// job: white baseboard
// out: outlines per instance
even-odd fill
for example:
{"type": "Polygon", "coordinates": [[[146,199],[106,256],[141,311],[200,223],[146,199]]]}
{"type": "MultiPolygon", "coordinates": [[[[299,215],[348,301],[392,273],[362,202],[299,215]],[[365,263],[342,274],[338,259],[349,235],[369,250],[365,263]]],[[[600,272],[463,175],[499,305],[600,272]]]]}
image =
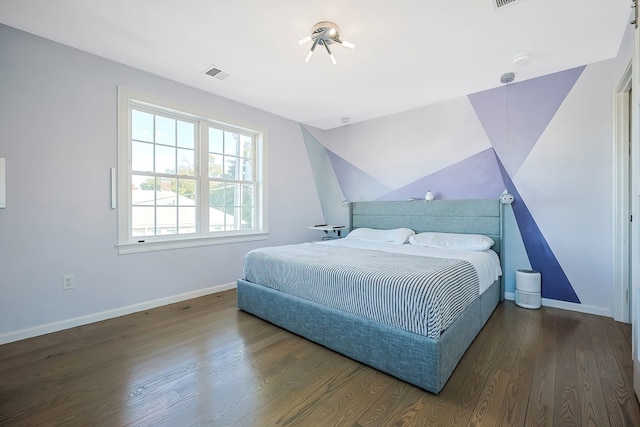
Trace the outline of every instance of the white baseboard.
{"type": "MultiPolygon", "coordinates": [[[[562,301],[552,299],[542,298],[542,306],[562,309],[571,311],[582,312],[582,313],[598,315],[608,317],[613,317],[612,309],[593,306],[562,301]]],[[[509,292],[505,292],[505,299],[515,301],[515,293],[509,292]]]]}
{"type": "Polygon", "coordinates": [[[158,307],[199,297],[224,291],[236,288],[236,282],[232,282],[181,294],[171,296],[104,311],[61,321],[55,322],[17,331],[0,334],[0,344],[4,344],[20,340],[34,337],[71,328],[88,324],[158,307]]]}

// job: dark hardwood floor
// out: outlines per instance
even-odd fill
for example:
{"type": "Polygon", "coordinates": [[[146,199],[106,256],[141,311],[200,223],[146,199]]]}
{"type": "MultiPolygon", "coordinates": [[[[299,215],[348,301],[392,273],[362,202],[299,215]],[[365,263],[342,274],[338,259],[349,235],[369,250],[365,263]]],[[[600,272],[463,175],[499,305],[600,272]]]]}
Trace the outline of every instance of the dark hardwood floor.
{"type": "Polygon", "coordinates": [[[184,426],[201,425],[224,426],[576,426],[640,426],[640,406],[632,389],[631,325],[616,323],[613,319],[547,308],[536,310],[521,309],[508,300],[500,305],[469,349],[439,396],[429,393],[342,356],[236,309],[235,290],[213,295],[39,337],[0,346],[0,424],[14,426],[184,426]]]}

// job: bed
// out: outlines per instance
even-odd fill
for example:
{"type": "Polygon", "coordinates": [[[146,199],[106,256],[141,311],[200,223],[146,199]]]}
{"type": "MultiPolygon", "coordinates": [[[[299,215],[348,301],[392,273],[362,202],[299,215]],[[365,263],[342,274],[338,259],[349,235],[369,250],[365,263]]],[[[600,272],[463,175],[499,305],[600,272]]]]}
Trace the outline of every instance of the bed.
{"type": "MultiPolygon", "coordinates": [[[[424,263],[416,259],[421,255],[386,252],[382,255],[361,242],[342,242],[323,244],[306,243],[290,248],[264,248],[252,251],[246,256],[242,279],[237,280],[238,305],[240,309],[358,361],[436,394],[440,392],[467,349],[487,321],[504,294],[502,277],[478,287],[484,288],[471,297],[464,295],[467,300],[462,308],[454,306],[455,315],[432,320],[430,315],[421,322],[415,319],[423,314],[397,315],[398,296],[391,308],[378,308],[378,296],[367,303],[363,288],[370,288],[379,293],[385,283],[396,279],[395,275],[379,271],[381,285],[368,278],[363,279],[367,285],[350,284],[352,279],[363,265],[385,264],[395,258],[409,257],[400,268],[403,273],[412,274],[412,265],[424,263]],[[304,257],[307,251],[312,271],[324,270],[326,289],[322,288],[314,298],[299,292],[311,274],[307,270],[296,270],[289,258],[304,257]],[[337,303],[325,299],[326,294],[341,294],[346,286],[353,286],[359,298],[337,298],[337,303]],[[351,260],[341,273],[338,266],[331,265],[333,250],[351,260]],[[284,283],[280,286],[274,286],[268,273],[284,283]],[[264,268],[268,258],[278,259],[277,264],[264,268]],[[296,247],[298,252],[294,256],[286,254],[296,247]]],[[[420,233],[431,232],[481,235],[490,237],[494,243],[491,249],[497,257],[502,253],[502,212],[499,200],[437,200],[429,201],[392,201],[356,202],[351,204],[351,228],[386,230],[404,228],[420,233]]],[[[459,282],[468,276],[466,261],[458,260],[455,267],[447,265],[446,270],[460,272],[459,282]]],[[[408,290],[412,298],[401,297],[400,305],[407,305],[409,311],[415,311],[414,296],[417,286],[408,290]]],[[[413,250],[405,245],[397,245],[402,251],[413,250]]]]}

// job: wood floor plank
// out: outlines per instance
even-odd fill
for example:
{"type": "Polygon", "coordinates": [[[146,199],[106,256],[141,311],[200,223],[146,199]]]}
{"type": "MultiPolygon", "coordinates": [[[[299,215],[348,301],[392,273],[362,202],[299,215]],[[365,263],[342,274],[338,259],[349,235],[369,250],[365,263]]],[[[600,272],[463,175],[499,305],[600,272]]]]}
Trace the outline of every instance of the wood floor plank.
{"type": "Polygon", "coordinates": [[[554,394],[556,398],[554,409],[554,426],[582,426],[580,407],[578,400],[577,387],[578,381],[576,367],[575,338],[575,333],[578,321],[574,318],[573,313],[568,312],[558,314],[556,345],[558,348],[556,362],[556,378],[554,394]]]}
{"type": "Polygon", "coordinates": [[[506,392],[504,396],[501,412],[500,421],[497,425],[511,426],[516,425],[523,425],[526,414],[535,364],[535,352],[538,346],[540,331],[539,314],[528,310],[522,314],[526,320],[524,332],[522,334],[515,360],[509,361],[512,365],[510,377],[506,392]]]}
{"type": "Polygon", "coordinates": [[[585,426],[591,426],[595,427],[599,426],[606,427],[610,426],[610,422],[606,414],[606,406],[604,402],[605,397],[597,377],[593,377],[597,370],[597,363],[594,355],[592,351],[587,351],[580,349],[576,349],[576,356],[578,375],[578,391],[580,395],[579,400],[581,404],[581,418],[585,426]]]}
{"type": "MultiPolygon", "coordinates": [[[[497,315],[496,320],[500,333],[490,337],[485,346],[478,354],[475,361],[471,367],[454,373],[452,379],[455,385],[459,378],[465,377],[455,388],[446,388],[441,392],[445,405],[428,420],[427,425],[467,425],[472,416],[490,377],[500,370],[510,371],[510,366],[517,355],[517,346],[509,346],[506,342],[520,339],[525,326],[524,322],[518,323],[508,322],[508,316],[497,315]]],[[[505,310],[510,311],[513,307],[509,303],[505,310]]]]}
{"type": "Polygon", "coordinates": [[[627,347],[631,347],[632,345],[632,325],[627,323],[618,322],[614,321],[616,325],[616,326],[620,328],[620,332],[623,336],[625,339],[627,344],[626,344],[625,348],[627,347]]]}
{"type": "Polygon", "coordinates": [[[600,320],[605,329],[605,333],[609,340],[624,381],[628,389],[629,390],[633,390],[633,361],[628,352],[629,342],[624,333],[619,323],[609,318],[605,318],[600,320]]]}
{"type": "Polygon", "coordinates": [[[584,426],[597,426],[608,427],[610,423],[606,415],[606,406],[604,402],[605,397],[599,380],[597,363],[594,352],[593,339],[594,331],[588,318],[580,316],[574,316],[577,322],[575,334],[576,368],[578,381],[577,388],[579,395],[581,418],[584,426]]]}
{"type": "MultiPolygon", "coordinates": [[[[382,406],[386,410],[382,410],[377,406],[373,406],[355,423],[359,426],[366,426],[431,425],[435,423],[445,423],[446,421],[440,418],[450,410],[452,399],[442,393],[438,396],[423,391],[408,384],[408,388],[403,388],[397,393],[391,387],[387,392],[393,396],[391,403],[387,400],[382,406]]],[[[484,328],[463,356],[458,366],[444,388],[452,394],[456,393],[463,385],[470,367],[481,363],[476,360],[482,358],[481,353],[491,339],[499,340],[499,334],[494,333],[494,329],[499,329],[503,320],[503,312],[499,311],[493,314],[494,321],[484,328]]]]}
{"type": "Polygon", "coordinates": [[[535,367],[533,373],[532,382],[525,421],[524,425],[530,427],[539,426],[553,426],[553,417],[556,365],[556,351],[557,347],[555,341],[557,330],[557,318],[554,311],[545,309],[541,309],[541,316],[538,316],[540,331],[540,336],[538,348],[536,354],[535,367]]]}
{"type": "MultiPolygon", "coordinates": [[[[625,371],[620,369],[617,358],[617,354],[607,334],[610,330],[609,319],[594,316],[588,318],[595,336],[592,341],[594,348],[594,353],[598,367],[598,374],[603,392],[606,405],[608,418],[611,426],[634,426],[639,425],[640,409],[637,398],[627,385],[624,377],[625,371]]],[[[630,357],[627,355],[619,356],[625,358],[630,357]]]]}
{"type": "Polygon", "coordinates": [[[370,402],[377,399],[390,384],[392,378],[372,368],[357,364],[354,369],[344,373],[332,387],[322,390],[322,394],[314,393],[299,405],[284,413],[282,417],[278,420],[277,425],[287,426],[306,425],[326,425],[330,426],[351,425],[361,416],[367,405],[363,405],[363,402],[370,402]]]}
{"type": "MultiPolygon", "coordinates": [[[[207,416],[207,420],[217,424],[233,419],[237,425],[247,425],[253,415],[243,410],[247,402],[253,402],[252,413],[259,414],[264,421],[275,415],[280,416],[284,409],[298,401],[301,396],[314,390],[317,383],[325,382],[330,376],[338,374],[356,365],[353,361],[346,358],[334,358],[334,353],[287,332],[287,339],[277,346],[269,346],[259,351],[246,353],[252,369],[253,381],[244,386],[252,391],[242,399],[237,399],[226,407],[225,411],[215,411],[207,416]],[[259,397],[266,395],[273,396],[267,401],[259,397]]],[[[221,388],[222,384],[215,384],[215,388],[221,388]]],[[[252,318],[258,322],[263,322],[256,318],[252,318]]]]}
{"type": "Polygon", "coordinates": [[[316,426],[339,425],[358,427],[399,426],[595,425],[640,426],[640,407],[631,387],[630,328],[606,318],[548,308],[525,310],[508,301],[501,303],[462,359],[440,395],[435,395],[363,365],[236,309],[236,290],[229,291],[23,341],[0,346],[0,425],[17,426],[63,425],[76,426],[181,426],[202,425],[255,427],[272,426],[316,426]]]}
{"type": "MultiPolygon", "coordinates": [[[[508,304],[505,308],[506,315],[502,318],[499,331],[491,341],[491,346],[483,350],[484,359],[479,364],[482,368],[479,377],[485,379],[484,384],[470,418],[470,425],[480,425],[486,423],[494,426],[501,418],[499,411],[503,404],[505,396],[505,388],[510,378],[517,355],[519,345],[512,345],[511,343],[520,341],[526,326],[525,322],[510,323],[508,319],[514,309],[514,305],[508,304]],[[499,394],[495,391],[499,389],[503,390],[499,394]],[[486,400],[491,395],[491,401],[486,400]]],[[[455,417],[451,422],[458,422],[455,417]]]]}
{"type": "Polygon", "coordinates": [[[492,376],[486,384],[470,419],[469,425],[476,427],[483,426],[488,426],[492,427],[500,424],[501,420],[499,413],[503,401],[503,397],[506,395],[509,383],[511,377],[511,373],[503,370],[498,370],[494,376],[492,376]]]}
{"type": "Polygon", "coordinates": [[[430,393],[426,393],[422,390],[408,383],[396,383],[386,388],[382,395],[371,405],[365,411],[353,425],[358,427],[420,425],[427,425],[418,418],[427,412],[425,408],[435,405],[438,397],[430,393]]]}
{"type": "MultiPolygon", "coordinates": [[[[156,413],[147,416],[142,420],[150,425],[178,425],[184,414],[196,413],[193,418],[200,420],[202,424],[225,425],[251,425],[246,423],[258,416],[263,417],[271,411],[259,397],[266,393],[273,393],[276,397],[280,396],[280,391],[300,369],[300,365],[306,365],[307,362],[318,363],[322,361],[315,348],[300,338],[290,336],[286,339],[269,345],[250,355],[243,354],[231,359],[229,366],[220,366],[216,369],[211,369],[211,364],[204,365],[202,377],[192,379],[199,382],[197,388],[170,407],[159,418],[156,413]],[[209,402],[205,408],[198,410],[198,406],[202,400],[209,402]],[[247,363],[249,360],[265,362],[263,364],[247,363]]],[[[268,404],[276,404],[276,398],[268,404]]],[[[323,369],[329,368],[321,365],[323,369]]]]}
{"type": "MultiPolygon", "coordinates": [[[[441,392],[437,401],[422,414],[416,418],[425,425],[454,425],[455,420],[469,419],[486,381],[485,374],[489,368],[484,364],[488,361],[493,362],[502,347],[502,334],[490,334],[492,326],[481,332],[477,338],[467,351],[458,365],[462,369],[456,369],[441,392]]],[[[503,327],[502,321],[504,320],[502,316],[497,315],[495,324],[497,328],[503,327]]]]}

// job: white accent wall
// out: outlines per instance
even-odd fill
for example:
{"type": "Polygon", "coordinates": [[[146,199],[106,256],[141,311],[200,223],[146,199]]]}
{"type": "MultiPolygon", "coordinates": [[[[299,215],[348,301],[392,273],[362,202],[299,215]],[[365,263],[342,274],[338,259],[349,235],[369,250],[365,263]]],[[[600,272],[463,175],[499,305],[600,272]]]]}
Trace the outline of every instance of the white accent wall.
{"type": "MultiPolygon", "coordinates": [[[[531,227],[532,221],[517,222],[511,205],[505,208],[505,279],[507,296],[515,293],[515,270],[532,268],[534,258],[544,267],[556,261],[571,290],[579,298],[579,303],[561,297],[545,299],[544,304],[612,317],[616,289],[621,285],[614,282],[613,247],[614,242],[613,213],[615,209],[613,197],[614,131],[614,93],[630,61],[633,47],[633,29],[628,27],[616,58],[585,65],[545,124],[530,151],[519,151],[519,129],[511,129],[510,149],[516,150],[511,163],[505,149],[496,151],[519,193],[515,203],[525,204],[539,231],[531,227]],[[551,253],[526,253],[523,235],[535,243],[543,237],[551,253]]],[[[465,97],[354,124],[314,135],[322,145],[344,159],[335,169],[341,177],[355,171],[389,187],[396,200],[423,196],[429,189],[439,198],[456,198],[452,183],[460,182],[473,189],[475,178],[488,174],[481,164],[467,162],[471,156],[493,146],[469,98],[465,97]],[[446,170],[457,164],[466,165],[451,172],[446,170]],[[473,169],[480,171],[473,176],[473,169]]],[[[534,121],[535,100],[547,101],[553,93],[527,98],[527,91],[534,87],[526,78],[513,83],[512,88],[525,87],[518,109],[511,105],[511,115],[526,125],[534,121]]],[[[542,275],[543,298],[545,286],[557,288],[562,276],[542,275]]],[[[358,201],[358,188],[346,179],[341,182],[343,193],[355,194],[358,201]]],[[[483,109],[496,110],[504,104],[496,103],[483,109]]],[[[558,86],[550,85],[546,89],[554,92],[558,86]]],[[[327,200],[327,204],[337,204],[338,200],[327,200]]],[[[505,187],[498,187],[497,198],[505,187]]],[[[492,88],[496,93],[505,87],[492,88]]],[[[543,80],[553,75],[536,79],[543,80]]]]}

